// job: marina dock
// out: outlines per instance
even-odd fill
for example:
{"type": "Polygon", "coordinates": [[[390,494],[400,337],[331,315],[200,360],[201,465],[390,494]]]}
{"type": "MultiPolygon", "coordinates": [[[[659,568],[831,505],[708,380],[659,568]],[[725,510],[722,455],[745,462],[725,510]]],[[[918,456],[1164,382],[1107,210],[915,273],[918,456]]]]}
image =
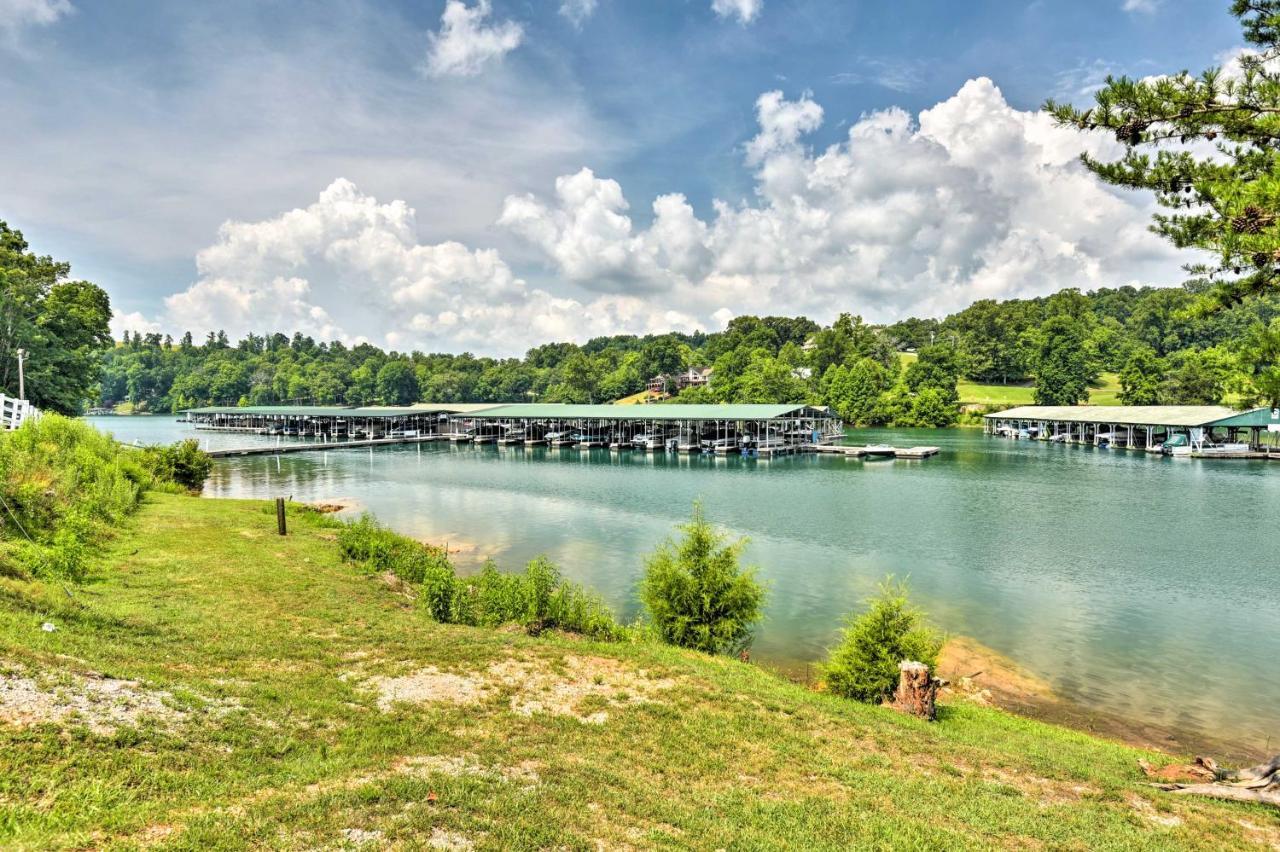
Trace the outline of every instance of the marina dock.
{"type": "Polygon", "coordinates": [[[1021,406],[984,416],[984,432],[989,435],[1118,450],[1133,450],[1161,455],[1208,459],[1278,459],[1280,455],[1275,439],[1280,430],[1280,410],[1263,407],[1240,411],[1224,406],[1021,406]]]}
{"type": "Polygon", "coordinates": [[[940,453],[940,448],[935,446],[920,446],[901,448],[892,447],[884,448],[874,448],[866,446],[859,446],[831,444],[805,445],[802,451],[823,454],[834,454],[857,458],[876,457],[910,459],[924,459],[940,453]]]}
{"type": "MultiPolygon", "coordinates": [[[[235,448],[223,448],[206,450],[211,458],[228,458],[246,456],[268,456],[306,452],[333,451],[420,444],[437,442],[460,443],[454,436],[433,434],[424,436],[326,441],[281,441],[277,443],[235,448]]],[[[871,456],[906,459],[924,459],[940,453],[940,448],[932,446],[891,448],[892,455],[882,450],[869,452],[868,447],[833,444],[805,444],[801,445],[783,445],[742,451],[701,453],[707,455],[741,455],[768,458],[801,453],[836,455],[852,458],[863,458],[871,456]]],[[[581,449],[604,448],[600,442],[583,442],[576,444],[570,441],[552,442],[552,446],[576,446],[581,449]]],[[[545,446],[546,442],[527,441],[522,444],[510,443],[506,446],[545,446]]],[[[638,447],[610,447],[614,451],[624,450],[645,451],[638,447]]],[[[493,443],[493,440],[473,442],[477,444],[493,443]]],[[[689,454],[687,449],[679,454],[689,454]]]]}

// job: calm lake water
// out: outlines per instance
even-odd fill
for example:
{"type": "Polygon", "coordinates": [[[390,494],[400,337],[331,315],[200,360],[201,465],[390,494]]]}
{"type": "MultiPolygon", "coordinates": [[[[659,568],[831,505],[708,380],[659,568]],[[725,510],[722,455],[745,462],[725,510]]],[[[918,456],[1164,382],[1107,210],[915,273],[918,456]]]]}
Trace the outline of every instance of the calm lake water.
{"type": "MultiPolygon", "coordinates": [[[[970,636],[1017,660],[1074,701],[1140,720],[1256,745],[1280,739],[1280,470],[1275,462],[1199,461],[986,437],[976,430],[861,430],[858,440],[943,447],[943,454],[925,461],[866,462],[812,455],[772,460],[667,456],[591,451],[433,445],[220,460],[205,493],[225,497],[351,498],[401,532],[466,550],[458,559],[465,570],[491,556],[509,570],[540,553],[552,557],[569,577],[600,591],[624,618],[632,618],[642,557],[673,531],[700,497],[711,520],[751,539],[746,554],[771,586],[768,614],[754,645],[754,656],[785,664],[820,659],[842,622],[887,574],[909,576],[914,596],[946,631],[970,636]]],[[[170,417],[88,418],[124,441],[165,442],[195,435],[215,448],[278,440],[251,435],[198,433],[170,417]]]]}

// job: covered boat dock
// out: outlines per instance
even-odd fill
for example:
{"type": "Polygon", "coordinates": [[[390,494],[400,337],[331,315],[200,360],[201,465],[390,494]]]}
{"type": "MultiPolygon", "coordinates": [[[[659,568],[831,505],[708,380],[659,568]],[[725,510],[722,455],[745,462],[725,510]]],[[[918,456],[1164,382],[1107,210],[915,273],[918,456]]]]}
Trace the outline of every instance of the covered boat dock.
{"type": "Polygon", "coordinates": [[[826,409],[800,404],[647,405],[509,404],[474,403],[452,404],[423,403],[407,407],[264,406],[191,408],[184,413],[197,429],[244,432],[319,440],[330,446],[340,443],[447,440],[454,443],[538,445],[673,452],[784,454],[831,443],[843,437],[843,422],[826,409]]]}
{"type": "Polygon", "coordinates": [[[1280,409],[1260,408],[1242,411],[1223,406],[1085,406],[1022,406],[984,416],[984,431],[990,435],[1105,447],[1126,448],[1176,455],[1235,458],[1280,458],[1280,409]]]}

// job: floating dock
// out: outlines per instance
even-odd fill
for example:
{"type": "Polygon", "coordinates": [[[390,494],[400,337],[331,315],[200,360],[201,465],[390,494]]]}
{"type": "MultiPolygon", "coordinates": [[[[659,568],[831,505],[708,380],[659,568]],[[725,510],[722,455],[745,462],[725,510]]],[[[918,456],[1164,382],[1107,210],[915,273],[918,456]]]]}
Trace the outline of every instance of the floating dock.
{"type": "Polygon", "coordinates": [[[923,459],[936,455],[940,452],[940,448],[935,446],[920,446],[901,448],[892,447],[886,448],[849,445],[819,444],[817,445],[807,445],[802,448],[804,452],[823,454],[833,454],[856,458],[877,457],[911,459],[923,459]]]}
{"type": "Polygon", "coordinates": [[[339,441],[300,442],[280,443],[238,448],[211,449],[206,451],[211,458],[224,458],[242,456],[269,455],[277,455],[303,452],[330,451],[428,443],[443,440],[442,436],[428,435],[413,437],[362,439],[339,441]]]}

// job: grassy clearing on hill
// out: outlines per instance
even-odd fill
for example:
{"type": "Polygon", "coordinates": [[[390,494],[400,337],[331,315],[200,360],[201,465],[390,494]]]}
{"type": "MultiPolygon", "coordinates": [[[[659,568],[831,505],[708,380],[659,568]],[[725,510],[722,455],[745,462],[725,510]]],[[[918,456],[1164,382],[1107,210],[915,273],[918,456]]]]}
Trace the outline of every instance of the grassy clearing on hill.
{"type": "MultiPolygon", "coordinates": [[[[961,404],[965,406],[986,406],[990,405],[1007,407],[1034,404],[1033,391],[1033,383],[1005,384],[980,384],[961,380],[957,386],[960,397],[961,404]]],[[[1120,390],[1118,376],[1113,373],[1104,373],[1090,389],[1089,404],[1098,405],[1118,405],[1117,395],[1120,390]]]]}
{"type": "Polygon", "coordinates": [[[332,527],[314,513],[293,512],[289,537],[274,535],[274,517],[262,503],[156,494],[109,544],[88,585],[72,588],[0,577],[0,847],[19,848],[103,846],[340,848],[371,844],[456,848],[927,848],[1226,849],[1280,843],[1280,817],[1259,807],[1170,797],[1143,784],[1135,759],[1160,757],[965,702],[947,706],[936,725],[810,691],[747,664],[645,644],[598,643],[562,635],[438,625],[428,620],[400,583],[341,562],[332,527]]]}

